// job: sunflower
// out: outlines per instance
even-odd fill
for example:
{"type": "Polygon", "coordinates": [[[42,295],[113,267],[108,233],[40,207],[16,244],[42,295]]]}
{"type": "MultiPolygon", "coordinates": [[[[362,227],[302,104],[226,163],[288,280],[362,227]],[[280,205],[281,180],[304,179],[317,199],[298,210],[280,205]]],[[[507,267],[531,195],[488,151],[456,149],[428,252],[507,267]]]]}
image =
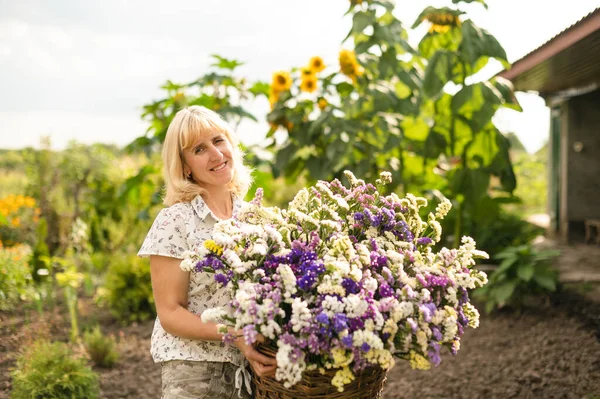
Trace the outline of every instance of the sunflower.
{"type": "Polygon", "coordinates": [[[317,88],[317,81],[316,77],[313,75],[310,77],[304,77],[302,80],[300,87],[301,90],[307,92],[311,93],[315,91],[317,88]]]}
{"type": "Polygon", "coordinates": [[[292,80],[289,72],[283,71],[278,71],[273,74],[272,83],[272,89],[277,92],[285,91],[290,89],[292,84],[292,80]]]}
{"type": "Polygon", "coordinates": [[[310,78],[315,78],[315,71],[309,66],[305,66],[300,69],[301,78],[303,79],[310,78]]]}
{"type": "Polygon", "coordinates": [[[313,56],[309,61],[309,66],[308,66],[315,74],[324,70],[326,66],[324,63],[322,58],[318,56],[313,56]]]}
{"type": "Polygon", "coordinates": [[[358,69],[358,65],[355,54],[354,52],[350,50],[342,49],[339,54],[339,58],[340,68],[343,73],[348,76],[354,75],[358,69]]]}

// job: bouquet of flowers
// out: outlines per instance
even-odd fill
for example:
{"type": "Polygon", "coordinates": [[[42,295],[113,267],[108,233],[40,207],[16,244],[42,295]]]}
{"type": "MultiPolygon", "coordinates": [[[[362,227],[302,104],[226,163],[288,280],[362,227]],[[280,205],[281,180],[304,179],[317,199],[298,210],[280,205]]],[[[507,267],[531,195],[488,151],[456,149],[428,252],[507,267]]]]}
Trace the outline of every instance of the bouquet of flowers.
{"type": "Polygon", "coordinates": [[[460,248],[434,251],[433,245],[440,240],[442,232],[439,222],[450,210],[451,202],[445,199],[424,220],[419,216],[420,209],[427,205],[427,200],[409,194],[404,198],[381,194],[383,186],[391,181],[391,174],[383,171],[375,186],[357,178],[350,172],[345,172],[351,187],[346,187],[337,179],[330,182],[320,181],[314,186],[300,190],[286,209],[261,206],[262,192],[258,191],[255,199],[244,207],[235,218],[215,224],[213,239],[205,242],[201,253],[186,253],[182,269],[213,273],[216,281],[231,290],[231,300],[226,307],[205,311],[202,320],[223,323],[242,331],[246,343],[254,345],[260,332],[275,349],[277,362],[276,379],[288,389],[299,382],[306,370],[335,371],[331,383],[340,391],[355,379],[356,374],[369,367],[379,367],[386,371],[394,365],[394,357],[407,360],[413,368],[424,370],[439,364],[442,348],[446,346],[454,355],[459,349],[461,336],[466,326],[477,328],[480,314],[469,301],[468,290],[484,285],[488,281],[485,274],[474,269],[475,258],[487,258],[487,253],[476,250],[473,238],[463,236],[460,248]]]}

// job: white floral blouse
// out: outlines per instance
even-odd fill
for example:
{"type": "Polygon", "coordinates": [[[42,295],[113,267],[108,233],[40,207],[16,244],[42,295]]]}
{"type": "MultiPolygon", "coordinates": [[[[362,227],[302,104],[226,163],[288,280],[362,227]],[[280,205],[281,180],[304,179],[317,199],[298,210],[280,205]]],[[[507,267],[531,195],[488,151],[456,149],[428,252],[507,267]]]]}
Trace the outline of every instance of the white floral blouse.
{"type": "MultiPolygon", "coordinates": [[[[160,211],[148,233],[138,255],[142,257],[157,255],[181,259],[184,251],[198,249],[204,241],[210,238],[214,224],[221,219],[217,218],[205,203],[200,195],[190,202],[175,204],[160,211]]],[[[222,342],[185,339],[167,333],[163,328],[157,316],[151,339],[151,354],[155,362],[162,362],[172,360],[205,361],[230,362],[236,365],[241,365],[243,357],[236,347],[226,345],[222,342]]],[[[227,291],[219,286],[208,273],[191,271],[188,293],[188,311],[200,316],[205,309],[225,305],[229,298],[227,291]]],[[[233,214],[237,213],[244,202],[234,197],[233,206],[233,214]]]]}

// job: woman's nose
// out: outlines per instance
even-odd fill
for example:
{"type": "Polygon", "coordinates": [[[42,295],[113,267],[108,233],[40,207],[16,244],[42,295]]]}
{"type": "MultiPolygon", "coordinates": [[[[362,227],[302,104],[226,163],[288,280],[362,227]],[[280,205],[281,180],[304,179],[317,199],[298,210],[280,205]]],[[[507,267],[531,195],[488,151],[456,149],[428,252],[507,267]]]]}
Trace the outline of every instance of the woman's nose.
{"type": "Polygon", "coordinates": [[[223,155],[221,151],[216,146],[212,145],[211,145],[209,149],[210,159],[213,160],[219,160],[223,158],[223,155]]]}

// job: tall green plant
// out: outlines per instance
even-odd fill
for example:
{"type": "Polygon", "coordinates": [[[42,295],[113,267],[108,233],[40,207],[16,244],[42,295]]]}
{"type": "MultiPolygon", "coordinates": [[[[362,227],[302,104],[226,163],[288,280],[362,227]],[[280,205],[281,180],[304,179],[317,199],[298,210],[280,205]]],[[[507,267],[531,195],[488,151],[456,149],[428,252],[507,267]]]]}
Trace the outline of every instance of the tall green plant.
{"type": "Polygon", "coordinates": [[[349,12],[352,17],[352,28],[345,39],[353,42],[354,51],[342,50],[339,56],[339,72],[324,73],[316,77],[316,90],[306,90],[304,70],[291,70],[294,83],[286,90],[281,90],[268,118],[272,123],[286,127],[287,135],[281,144],[273,140],[272,147],[276,152],[273,170],[292,179],[304,174],[309,180],[340,178],[344,169],[350,169],[359,175],[371,178],[384,168],[392,171],[394,180],[393,189],[421,192],[439,188],[446,197],[453,198],[458,215],[452,228],[455,241],[472,228],[464,223],[473,219],[473,213],[498,212],[500,205],[493,201],[482,201],[492,197],[492,189],[512,193],[516,184],[508,152],[509,143],[490,121],[499,107],[520,109],[507,82],[496,79],[476,81],[474,76],[493,58],[508,66],[505,51],[493,36],[473,23],[459,8],[462,1],[455,0],[451,6],[441,8],[427,7],[412,25],[414,29],[426,23],[431,27],[416,49],[407,44],[408,32],[392,12],[395,4],[388,0],[352,2],[349,12]],[[492,176],[497,177],[497,186],[491,186],[492,176]],[[489,208],[481,210],[483,202],[489,208]]]}

